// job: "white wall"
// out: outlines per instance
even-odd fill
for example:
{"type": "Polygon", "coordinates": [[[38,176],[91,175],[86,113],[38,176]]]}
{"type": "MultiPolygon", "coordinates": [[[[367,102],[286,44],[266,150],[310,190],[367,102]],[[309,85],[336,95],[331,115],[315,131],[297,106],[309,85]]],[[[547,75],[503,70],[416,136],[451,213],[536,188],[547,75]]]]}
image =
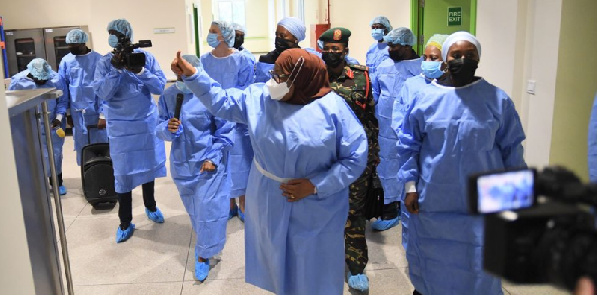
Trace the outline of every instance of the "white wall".
{"type": "Polygon", "coordinates": [[[538,167],[549,164],[555,97],[555,88],[558,66],[558,54],[561,19],[562,0],[530,0],[528,10],[532,33],[530,46],[526,50],[528,57],[524,63],[531,66],[525,72],[525,78],[536,80],[536,95],[531,95],[522,91],[524,112],[527,120],[525,156],[528,165],[538,167]]]}
{"type": "Polygon", "coordinates": [[[478,0],[476,34],[482,45],[482,57],[477,74],[506,91],[514,101],[524,126],[527,138],[525,142],[525,159],[530,166],[543,166],[549,163],[557,70],[562,0],[478,0]],[[536,95],[526,94],[527,80],[536,80],[536,95]]]}
{"type": "Polygon", "coordinates": [[[522,52],[517,55],[516,45],[521,43],[517,41],[517,33],[523,29],[517,27],[518,19],[518,3],[527,1],[517,0],[505,0],[501,1],[493,0],[479,0],[477,6],[476,35],[482,46],[481,60],[477,71],[477,75],[481,76],[490,82],[499,87],[512,96],[513,100],[517,101],[515,97],[520,93],[520,90],[515,90],[513,79],[515,72],[519,72],[520,65],[517,65],[517,56],[521,56],[522,52]],[[505,13],[497,13],[502,10],[505,13]]]}
{"type": "MultiPolygon", "coordinates": [[[[3,83],[0,83],[0,141],[3,145],[5,153],[0,156],[0,189],[2,189],[2,207],[0,213],[0,295],[35,295],[35,289],[27,241],[19,188],[14,186],[18,185],[16,167],[14,159],[12,139],[5,96],[5,88],[3,83]]],[[[4,75],[0,71],[0,81],[4,81],[4,75]]],[[[2,69],[2,59],[0,59],[0,69],[2,69]]]]}
{"type": "MultiPolygon", "coordinates": [[[[371,29],[370,24],[371,20],[377,16],[382,15],[387,17],[394,28],[401,27],[405,27],[410,28],[410,0],[383,0],[373,1],[351,0],[330,0],[331,6],[331,23],[332,27],[343,27],[349,29],[352,33],[349,44],[350,56],[356,59],[362,64],[366,64],[366,53],[370,45],[375,42],[371,36],[371,29]]],[[[327,0],[322,0],[324,8],[327,6],[327,0]]]]}
{"type": "Polygon", "coordinates": [[[81,0],[76,1],[64,0],[47,1],[43,0],[17,1],[0,0],[0,13],[3,17],[5,22],[5,29],[17,29],[77,25],[87,25],[90,31],[94,49],[99,53],[104,54],[112,50],[108,44],[108,34],[105,28],[112,19],[125,18],[132,24],[135,40],[144,39],[152,39],[153,47],[148,49],[157,59],[168,78],[175,79],[170,69],[170,63],[174,57],[177,50],[190,53],[194,52],[193,44],[189,42],[189,32],[188,18],[186,12],[186,0],[163,1],[159,0],[107,0],[103,1],[81,0]],[[175,34],[154,34],[153,28],[175,28],[175,34]]]}
{"type": "MultiPolygon", "coordinates": [[[[326,19],[327,15],[326,10],[326,0],[324,4],[319,0],[304,0],[304,16],[305,24],[307,29],[306,36],[305,40],[300,43],[300,47],[309,47],[316,48],[316,46],[310,44],[310,40],[317,40],[318,38],[312,30],[311,26],[315,24],[323,24],[327,22],[326,19]]],[[[292,16],[297,16],[296,14],[292,16]]]]}
{"type": "Polygon", "coordinates": [[[76,1],[70,0],[55,0],[51,1],[37,0],[24,1],[4,0],[0,0],[0,14],[4,20],[5,29],[22,29],[66,26],[89,25],[91,13],[91,0],[80,0],[76,1]]]}

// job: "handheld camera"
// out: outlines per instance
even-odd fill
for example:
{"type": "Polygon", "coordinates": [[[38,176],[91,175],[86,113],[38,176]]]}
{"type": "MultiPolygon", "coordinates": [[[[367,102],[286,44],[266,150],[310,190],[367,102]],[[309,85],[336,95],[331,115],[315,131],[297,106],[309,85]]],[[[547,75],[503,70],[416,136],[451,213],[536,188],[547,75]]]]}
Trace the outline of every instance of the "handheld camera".
{"type": "Polygon", "coordinates": [[[151,47],[152,45],[151,40],[141,40],[137,43],[132,43],[129,38],[122,34],[118,35],[118,43],[117,47],[113,51],[114,54],[120,54],[121,60],[120,58],[119,65],[129,69],[135,69],[144,67],[146,63],[146,57],[144,53],[140,52],[134,52],[134,49],[151,47]]]}
{"type": "Polygon", "coordinates": [[[575,174],[562,167],[548,167],[539,172],[534,169],[521,169],[477,174],[469,177],[469,204],[471,213],[484,215],[485,228],[484,239],[483,266],[486,271],[516,283],[548,283],[573,291],[579,277],[587,276],[596,282],[596,184],[583,184],[575,174]]]}

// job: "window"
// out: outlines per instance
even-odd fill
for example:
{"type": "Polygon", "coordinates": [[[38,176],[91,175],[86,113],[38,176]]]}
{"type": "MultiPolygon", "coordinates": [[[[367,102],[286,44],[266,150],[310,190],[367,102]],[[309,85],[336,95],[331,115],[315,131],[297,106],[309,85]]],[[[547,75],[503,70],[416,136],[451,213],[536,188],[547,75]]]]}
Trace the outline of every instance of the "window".
{"type": "Polygon", "coordinates": [[[216,20],[223,20],[232,23],[237,23],[245,27],[245,19],[246,21],[245,12],[245,0],[213,0],[213,14],[216,20]]]}

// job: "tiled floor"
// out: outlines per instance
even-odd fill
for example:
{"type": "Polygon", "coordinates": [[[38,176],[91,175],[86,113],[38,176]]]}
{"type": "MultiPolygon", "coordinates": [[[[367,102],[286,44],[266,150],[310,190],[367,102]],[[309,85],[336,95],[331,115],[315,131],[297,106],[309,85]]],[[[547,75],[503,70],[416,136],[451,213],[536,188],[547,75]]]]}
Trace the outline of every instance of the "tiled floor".
{"type": "MultiPolygon", "coordinates": [[[[169,177],[158,179],[156,183],[156,196],[158,204],[165,216],[165,224],[155,224],[145,217],[140,188],[134,190],[133,212],[136,229],[132,238],[125,243],[115,244],[115,233],[118,223],[117,208],[106,211],[94,210],[82,196],[80,176],[80,169],[76,164],[72,138],[68,136],[64,146],[63,177],[69,193],[62,198],[63,212],[67,231],[68,247],[75,294],[250,294],[261,295],[270,293],[244,282],[244,226],[238,218],[228,221],[228,238],[223,252],[210,265],[214,265],[207,280],[203,284],[194,280],[193,251],[195,240],[187,214],[184,209],[175,186],[169,177]]],[[[400,243],[400,225],[382,233],[371,233],[368,225],[369,264],[366,269],[370,282],[370,294],[411,294],[413,289],[409,279],[406,259],[400,243]]],[[[548,286],[516,286],[505,283],[505,294],[566,294],[564,292],[548,286]]],[[[350,294],[346,285],[344,294],[350,294]]]]}

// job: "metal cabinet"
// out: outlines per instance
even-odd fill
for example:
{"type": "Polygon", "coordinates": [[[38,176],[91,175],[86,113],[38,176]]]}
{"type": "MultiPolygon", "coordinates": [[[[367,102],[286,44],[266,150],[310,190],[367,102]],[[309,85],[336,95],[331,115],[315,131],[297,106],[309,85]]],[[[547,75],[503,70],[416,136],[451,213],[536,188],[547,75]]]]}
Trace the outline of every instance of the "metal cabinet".
{"type": "MultiPolygon", "coordinates": [[[[28,63],[35,58],[41,58],[46,59],[52,68],[57,71],[60,62],[65,55],[69,53],[68,47],[65,41],[66,36],[69,31],[73,29],[81,29],[88,32],[88,26],[70,26],[66,27],[43,28],[33,29],[27,29],[5,30],[6,40],[6,48],[8,59],[8,64],[9,76],[13,76],[19,72],[25,70],[28,63]]],[[[87,46],[91,48],[89,41],[87,46]]]]}
{"type": "Polygon", "coordinates": [[[40,29],[26,29],[22,30],[5,30],[6,40],[6,48],[8,59],[8,63],[9,75],[12,76],[21,71],[25,70],[28,63],[36,57],[42,58],[46,58],[43,31],[40,29]]]}

